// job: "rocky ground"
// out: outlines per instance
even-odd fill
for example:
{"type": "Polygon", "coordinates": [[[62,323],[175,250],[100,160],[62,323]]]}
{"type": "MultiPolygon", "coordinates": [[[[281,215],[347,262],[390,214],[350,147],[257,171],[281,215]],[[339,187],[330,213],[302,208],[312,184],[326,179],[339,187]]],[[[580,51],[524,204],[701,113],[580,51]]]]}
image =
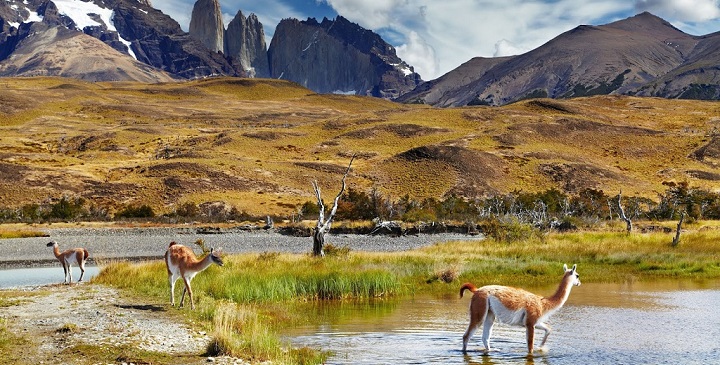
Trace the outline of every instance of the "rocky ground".
{"type": "MultiPolygon", "coordinates": [[[[173,310],[162,304],[145,302],[125,296],[115,289],[95,284],[82,283],[69,285],[60,284],[23,288],[14,293],[11,305],[0,306],[0,317],[12,330],[13,334],[31,340],[37,352],[27,351],[26,362],[38,364],[74,364],[67,350],[79,345],[120,348],[128,346],[142,350],[167,354],[183,359],[178,364],[200,364],[207,363],[230,364],[243,364],[243,360],[226,357],[210,358],[201,356],[210,340],[210,335],[201,329],[195,328],[184,317],[168,312],[173,310]]],[[[133,361],[131,357],[116,359],[118,364],[129,364],[133,361]]]]}

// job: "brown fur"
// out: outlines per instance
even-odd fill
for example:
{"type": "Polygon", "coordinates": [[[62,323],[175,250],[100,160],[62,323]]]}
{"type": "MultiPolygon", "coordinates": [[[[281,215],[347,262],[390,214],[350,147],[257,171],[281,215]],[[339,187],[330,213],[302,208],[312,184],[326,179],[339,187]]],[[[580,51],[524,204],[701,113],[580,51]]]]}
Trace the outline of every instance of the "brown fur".
{"type": "Polygon", "coordinates": [[[53,254],[61,263],[65,272],[64,282],[68,284],[72,283],[72,272],[71,268],[72,264],[77,264],[82,272],[78,282],[81,282],[84,276],[85,270],[85,264],[89,254],[88,250],[84,248],[73,248],[60,252],[59,245],[56,241],[52,241],[47,244],[48,247],[53,247],[53,254]]]}
{"type": "Polygon", "coordinates": [[[192,309],[195,309],[194,305],[192,289],[190,283],[193,277],[198,273],[210,266],[213,262],[221,266],[223,265],[222,259],[211,249],[210,253],[202,259],[198,259],[193,251],[189,248],[173,241],[169,245],[165,255],[165,261],[170,285],[171,303],[174,307],[174,287],[175,281],[179,278],[183,279],[184,286],[183,293],[181,298],[180,307],[184,304],[185,293],[187,293],[190,299],[192,309]]]}

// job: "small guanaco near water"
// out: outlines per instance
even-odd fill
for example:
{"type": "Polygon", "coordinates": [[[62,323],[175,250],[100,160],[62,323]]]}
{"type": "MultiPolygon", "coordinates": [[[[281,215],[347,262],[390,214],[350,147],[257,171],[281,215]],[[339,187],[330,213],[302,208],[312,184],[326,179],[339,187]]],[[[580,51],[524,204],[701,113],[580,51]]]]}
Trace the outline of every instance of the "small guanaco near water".
{"type": "Polygon", "coordinates": [[[170,286],[171,305],[175,306],[174,293],[174,289],[175,283],[179,278],[183,278],[184,287],[179,307],[183,307],[186,291],[188,294],[191,305],[191,309],[195,309],[191,287],[190,283],[194,276],[207,268],[213,263],[223,267],[223,262],[220,256],[211,248],[210,253],[203,258],[199,260],[191,249],[173,241],[170,244],[165,254],[165,258],[170,286]]]}
{"type": "Polygon", "coordinates": [[[466,289],[473,293],[470,305],[470,323],[463,337],[463,353],[466,353],[467,343],[479,325],[483,323],[483,335],[482,339],[486,352],[490,351],[490,338],[495,319],[506,324],[525,327],[528,352],[531,356],[534,349],[534,328],[543,329],[545,333],[541,344],[541,349],[545,344],[552,329],[545,322],[553,313],[561,308],[569,297],[572,287],[581,285],[576,264],[570,269],[563,265],[564,275],[555,293],[549,297],[543,297],[518,288],[496,285],[484,286],[478,289],[471,283],[464,283],[460,289],[460,298],[466,289]]]}
{"type": "Polygon", "coordinates": [[[85,263],[89,256],[87,249],[81,248],[75,248],[60,252],[59,245],[56,241],[52,241],[47,244],[47,247],[53,247],[54,256],[62,263],[65,274],[65,279],[64,283],[69,284],[72,282],[72,274],[71,265],[78,265],[81,271],[81,275],[78,282],[82,281],[85,271],[85,263]]]}

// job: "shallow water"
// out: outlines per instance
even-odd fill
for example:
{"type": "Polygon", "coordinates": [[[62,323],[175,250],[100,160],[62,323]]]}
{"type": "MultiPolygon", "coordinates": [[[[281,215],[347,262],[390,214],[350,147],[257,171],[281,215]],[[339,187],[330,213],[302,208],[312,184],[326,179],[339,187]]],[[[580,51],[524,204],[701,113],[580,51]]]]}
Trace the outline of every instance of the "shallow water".
{"type": "MultiPolygon", "coordinates": [[[[720,281],[700,283],[663,281],[650,283],[618,284],[599,284],[587,283],[573,289],[569,301],[548,322],[553,328],[544,352],[537,354],[532,358],[527,358],[524,328],[495,324],[491,341],[492,352],[486,355],[479,351],[482,347],[481,328],[469,342],[467,356],[461,352],[462,336],[468,324],[469,297],[426,298],[398,301],[378,301],[361,304],[342,303],[315,307],[325,319],[322,324],[289,329],[287,337],[294,346],[307,346],[334,351],[329,364],[606,364],[701,364],[720,363],[720,312],[717,307],[720,302],[720,281]]],[[[540,288],[532,291],[545,295],[552,294],[553,288],[540,288]]],[[[542,331],[536,331],[536,347],[541,339],[542,331]]]]}
{"type": "MultiPolygon", "coordinates": [[[[0,270],[0,289],[4,289],[16,287],[45,285],[49,284],[60,283],[64,282],[64,272],[62,266],[58,263],[58,267],[49,267],[29,268],[0,270]]],[[[87,265],[85,269],[84,281],[88,281],[93,277],[99,273],[100,269],[98,266],[91,266],[87,265]]],[[[79,267],[72,267],[72,279],[74,283],[79,279],[81,273],[79,267]]]]}

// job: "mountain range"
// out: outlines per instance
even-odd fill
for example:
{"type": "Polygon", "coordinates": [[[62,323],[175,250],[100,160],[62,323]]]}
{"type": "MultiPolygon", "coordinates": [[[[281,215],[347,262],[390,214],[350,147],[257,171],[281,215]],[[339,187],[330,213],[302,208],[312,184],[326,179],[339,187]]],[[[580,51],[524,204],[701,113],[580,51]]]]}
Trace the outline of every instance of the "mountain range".
{"type": "Polygon", "coordinates": [[[630,18],[599,26],[579,26],[560,35],[534,50],[517,56],[501,58],[475,58],[437,79],[424,83],[413,91],[402,96],[398,101],[422,103],[438,106],[486,105],[501,105],[529,98],[563,98],[598,95],[621,95],[652,96],[670,98],[714,100],[720,98],[720,32],[698,37],[686,34],[660,18],[645,12],[630,18]]]}
{"type": "Polygon", "coordinates": [[[312,18],[305,21],[286,19],[278,25],[270,47],[266,47],[263,27],[254,14],[245,17],[240,10],[225,30],[218,0],[198,0],[193,8],[189,32],[184,32],[176,21],[151,6],[149,0],[95,0],[86,2],[78,0],[9,0],[0,3],[0,76],[60,76],[78,78],[88,81],[128,81],[159,82],[216,76],[271,77],[293,81],[318,92],[331,92],[394,98],[410,91],[422,81],[412,68],[397,56],[394,48],[376,34],[340,17],[319,22],[312,18]]]}
{"type": "Polygon", "coordinates": [[[277,78],[295,82],[316,92],[375,96],[407,103],[419,103],[442,107],[473,105],[502,105],[530,98],[564,98],[609,94],[709,100],[720,99],[720,32],[702,36],[688,35],[662,19],[648,13],[600,26],[581,25],[560,35],[534,50],[516,56],[492,58],[474,58],[435,80],[423,81],[413,68],[397,56],[395,49],[377,34],[339,16],[334,19],[284,19],[277,25],[270,46],[266,45],[263,26],[253,13],[246,17],[240,10],[225,28],[218,0],[198,0],[193,8],[189,32],[184,32],[176,21],[153,7],[148,0],[8,0],[0,4],[0,76],[61,76],[93,81],[124,81],[163,82],[219,76],[277,78]]]}

